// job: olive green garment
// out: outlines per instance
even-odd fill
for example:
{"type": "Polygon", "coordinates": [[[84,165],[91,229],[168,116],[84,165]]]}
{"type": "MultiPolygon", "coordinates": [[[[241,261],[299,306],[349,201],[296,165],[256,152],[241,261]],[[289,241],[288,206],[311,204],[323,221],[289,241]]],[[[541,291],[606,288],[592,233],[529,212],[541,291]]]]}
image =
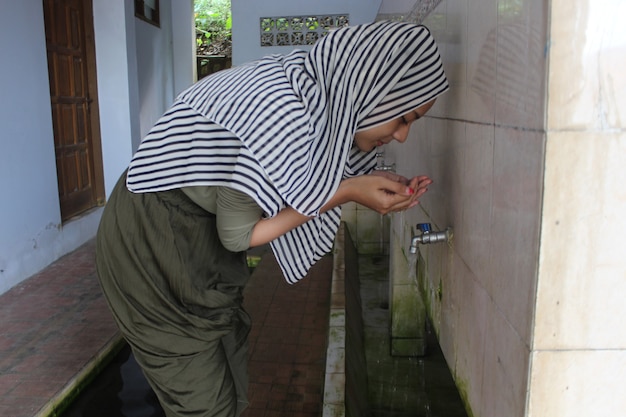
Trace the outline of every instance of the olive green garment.
{"type": "Polygon", "coordinates": [[[168,417],[180,416],[197,417],[232,417],[239,414],[247,402],[246,342],[249,329],[249,317],[242,308],[242,290],[249,277],[245,252],[230,252],[223,247],[217,235],[215,217],[194,203],[180,190],[153,193],[133,194],[126,189],[124,173],[118,182],[105,208],[98,231],[96,259],[97,271],[104,294],[123,335],[129,343],[137,360],[158,397],[168,417]]]}
{"type": "Polygon", "coordinates": [[[217,214],[217,228],[220,240],[225,247],[232,251],[241,251],[249,248],[253,228],[263,216],[262,210],[253,198],[240,191],[224,186],[198,186],[194,187],[186,187],[181,189],[192,201],[209,212],[217,214]]]}

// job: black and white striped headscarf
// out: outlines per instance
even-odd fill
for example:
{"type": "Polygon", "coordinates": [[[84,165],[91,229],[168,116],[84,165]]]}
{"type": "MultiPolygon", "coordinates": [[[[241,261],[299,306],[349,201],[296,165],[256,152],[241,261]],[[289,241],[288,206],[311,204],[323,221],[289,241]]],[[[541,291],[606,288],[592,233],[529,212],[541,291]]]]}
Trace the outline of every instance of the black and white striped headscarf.
{"type": "Polygon", "coordinates": [[[288,282],[292,283],[302,278],[313,264],[331,249],[340,218],[339,207],[319,215],[319,210],[336,191],[342,178],[368,173],[375,164],[375,152],[362,152],[351,145],[356,131],[372,127],[400,117],[445,92],[448,88],[437,46],[426,27],[407,23],[378,22],[336,30],[323,38],[308,52],[296,51],[286,56],[276,55],[211,75],[183,92],[172,107],[158,122],[142,142],[129,167],[127,185],[132,192],[152,192],[187,186],[216,185],[233,187],[253,197],[270,218],[289,205],[302,214],[316,217],[272,242],[271,246],[288,282]]]}

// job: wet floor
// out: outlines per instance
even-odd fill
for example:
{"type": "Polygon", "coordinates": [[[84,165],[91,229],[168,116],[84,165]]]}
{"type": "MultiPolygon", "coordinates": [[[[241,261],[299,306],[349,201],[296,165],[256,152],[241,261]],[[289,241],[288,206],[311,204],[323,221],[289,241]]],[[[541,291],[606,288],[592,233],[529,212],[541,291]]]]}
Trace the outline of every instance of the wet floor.
{"type": "MultiPolygon", "coordinates": [[[[323,257],[309,272],[308,276],[295,285],[287,284],[274,257],[267,246],[249,252],[256,258],[254,271],[244,292],[244,306],[252,318],[252,327],[249,337],[249,406],[241,417],[318,417],[322,415],[325,361],[330,305],[330,290],[333,260],[331,256],[323,257]]],[[[164,415],[133,357],[126,347],[113,361],[60,417],[160,417],[164,415]]]]}
{"type": "MultiPolygon", "coordinates": [[[[389,344],[388,295],[389,284],[387,277],[388,257],[366,255],[359,258],[366,358],[369,383],[369,398],[371,414],[363,417],[467,417],[464,408],[434,334],[428,332],[428,344],[426,356],[420,358],[391,357],[389,344]]],[[[60,417],[165,417],[156,398],[145,380],[129,349],[126,346],[60,417]]],[[[307,416],[321,416],[321,397],[311,385],[303,389],[310,398],[301,397],[295,398],[297,386],[284,380],[283,373],[293,375],[293,370],[282,371],[274,364],[266,363],[267,373],[261,376],[265,382],[273,373],[276,380],[264,394],[273,399],[282,392],[295,402],[302,403],[309,401],[307,416]]],[[[294,405],[280,404],[281,412],[275,402],[261,408],[247,410],[247,415],[293,416],[294,405]]],[[[295,358],[290,365],[301,374],[306,362],[295,358]]],[[[293,300],[294,295],[303,291],[294,285],[285,290],[297,291],[286,296],[284,300],[293,300]]],[[[306,374],[322,383],[323,375],[316,377],[308,367],[306,374]]],[[[311,342],[311,330],[307,330],[307,343],[311,342]]],[[[268,272],[277,268],[276,264],[269,264],[268,272]]],[[[328,294],[328,289],[311,291],[328,294]]],[[[277,275],[277,288],[283,284],[277,275]]],[[[322,369],[323,365],[313,358],[314,362],[322,369]]],[[[283,354],[280,361],[286,358],[283,354]]]]}
{"type": "Polygon", "coordinates": [[[365,351],[369,388],[369,401],[371,413],[368,417],[468,417],[465,409],[432,329],[427,324],[427,347],[425,357],[394,357],[390,355],[389,306],[388,257],[375,255],[359,255],[359,275],[361,287],[361,299],[363,312],[365,351]]]}

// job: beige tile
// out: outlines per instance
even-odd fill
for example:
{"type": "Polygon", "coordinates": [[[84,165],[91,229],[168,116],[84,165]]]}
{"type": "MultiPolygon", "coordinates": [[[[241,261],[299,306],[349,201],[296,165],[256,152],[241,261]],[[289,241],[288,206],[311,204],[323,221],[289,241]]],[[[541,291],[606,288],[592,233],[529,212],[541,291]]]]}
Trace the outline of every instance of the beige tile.
{"type": "MultiPolygon", "coordinates": [[[[435,290],[435,294],[434,302],[440,304],[440,313],[438,331],[438,338],[440,346],[448,364],[454,376],[456,367],[457,357],[461,346],[456,339],[459,327],[467,325],[465,321],[469,317],[463,317],[460,309],[462,302],[464,286],[463,281],[471,274],[466,265],[459,257],[452,253],[450,265],[449,274],[445,276],[433,279],[431,284],[435,290]],[[440,295],[436,294],[440,291],[440,295]]],[[[466,381],[470,378],[464,375],[463,380],[466,381]]]]}
{"type": "Polygon", "coordinates": [[[496,42],[497,14],[497,0],[484,0],[473,4],[468,10],[467,43],[468,50],[467,57],[467,83],[466,102],[468,119],[479,123],[493,124],[495,115],[496,73],[496,42]]]}
{"type": "Polygon", "coordinates": [[[626,27],[621,20],[626,13],[626,3],[621,0],[609,0],[595,4],[583,4],[572,7],[569,0],[557,0],[552,2],[552,15],[560,18],[553,19],[551,37],[550,54],[548,127],[552,130],[598,130],[626,127],[626,78],[623,73],[626,66],[626,27]]]}
{"type": "Polygon", "coordinates": [[[492,224],[492,216],[494,153],[494,128],[488,125],[468,124],[466,128],[466,139],[464,151],[463,171],[464,175],[460,177],[461,203],[457,205],[461,208],[461,216],[454,221],[455,240],[454,245],[472,271],[483,285],[492,274],[490,254],[492,246],[491,232],[492,224]]]}
{"type": "Polygon", "coordinates": [[[552,417],[557,416],[578,417],[601,416],[623,416],[626,409],[626,378],[623,371],[626,367],[626,350],[570,351],[538,351],[533,354],[529,396],[528,417],[552,417]]]}
{"type": "Polygon", "coordinates": [[[604,134],[565,132],[549,133],[546,160],[546,169],[541,256],[536,314],[535,349],[561,349],[626,348],[626,332],[620,311],[624,311],[624,299],[626,295],[626,215],[626,133],[604,134]]]}
{"type": "MultiPolygon", "coordinates": [[[[429,174],[433,180],[433,184],[429,188],[428,194],[423,197],[421,203],[432,218],[433,223],[442,227],[460,222],[462,198],[461,179],[463,175],[464,150],[466,137],[465,132],[466,124],[461,122],[448,122],[445,128],[440,126],[436,129],[437,135],[429,136],[430,151],[429,174]]],[[[431,123],[436,126],[440,123],[431,123]]]]}
{"type": "Polygon", "coordinates": [[[528,371],[530,354],[528,345],[508,321],[500,308],[493,303],[489,303],[487,307],[488,324],[485,337],[484,366],[482,378],[482,399],[474,404],[481,404],[476,414],[485,417],[528,417],[525,413],[525,404],[528,379],[528,371]]]}
{"type": "Polygon", "coordinates": [[[430,175],[431,167],[431,162],[429,157],[430,151],[430,143],[433,137],[441,139],[442,135],[441,128],[442,123],[437,123],[427,116],[414,124],[410,130],[408,138],[404,143],[392,142],[384,146],[385,150],[385,157],[396,163],[396,172],[407,177],[424,174],[430,175]]]}
{"type": "Polygon", "coordinates": [[[490,291],[495,302],[501,309],[506,318],[529,344],[536,287],[539,246],[539,232],[543,174],[544,134],[532,132],[525,132],[515,129],[496,129],[494,159],[494,177],[492,216],[492,237],[493,245],[491,253],[490,291]]]}
{"type": "Polygon", "coordinates": [[[484,358],[486,346],[487,328],[493,317],[488,316],[488,306],[491,302],[489,295],[471,272],[461,277],[453,277],[457,281],[462,295],[459,299],[459,321],[455,336],[456,343],[459,348],[456,354],[455,374],[463,381],[468,381],[464,384],[465,394],[471,404],[480,404],[483,387],[483,369],[485,365],[484,358]]]}
{"type": "Polygon", "coordinates": [[[360,207],[357,211],[357,240],[359,244],[364,243],[370,243],[379,244],[388,241],[388,237],[384,232],[384,218],[378,213],[370,209],[361,209],[360,207]]]}
{"type": "MultiPolygon", "coordinates": [[[[507,4],[503,2],[498,14],[498,25],[491,37],[496,37],[495,66],[496,97],[494,110],[496,125],[519,127],[529,129],[543,129],[544,125],[546,62],[545,52],[546,38],[545,23],[547,19],[546,12],[531,13],[531,2],[524,2],[517,5],[513,3],[507,4]]],[[[488,64],[487,69],[493,71],[493,66],[488,64]]]]}

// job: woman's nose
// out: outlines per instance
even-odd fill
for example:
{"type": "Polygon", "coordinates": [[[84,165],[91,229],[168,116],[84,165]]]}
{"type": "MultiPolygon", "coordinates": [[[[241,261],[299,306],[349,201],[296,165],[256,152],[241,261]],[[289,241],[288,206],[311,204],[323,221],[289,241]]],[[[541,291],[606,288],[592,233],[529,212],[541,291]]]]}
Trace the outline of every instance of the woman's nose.
{"type": "Polygon", "coordinates": [[[401,143],[405,142],[408,136],[408,134],[410,126],[408,125],[402,125],[394,132],[393,136],[395,140],[401,143]]]}

